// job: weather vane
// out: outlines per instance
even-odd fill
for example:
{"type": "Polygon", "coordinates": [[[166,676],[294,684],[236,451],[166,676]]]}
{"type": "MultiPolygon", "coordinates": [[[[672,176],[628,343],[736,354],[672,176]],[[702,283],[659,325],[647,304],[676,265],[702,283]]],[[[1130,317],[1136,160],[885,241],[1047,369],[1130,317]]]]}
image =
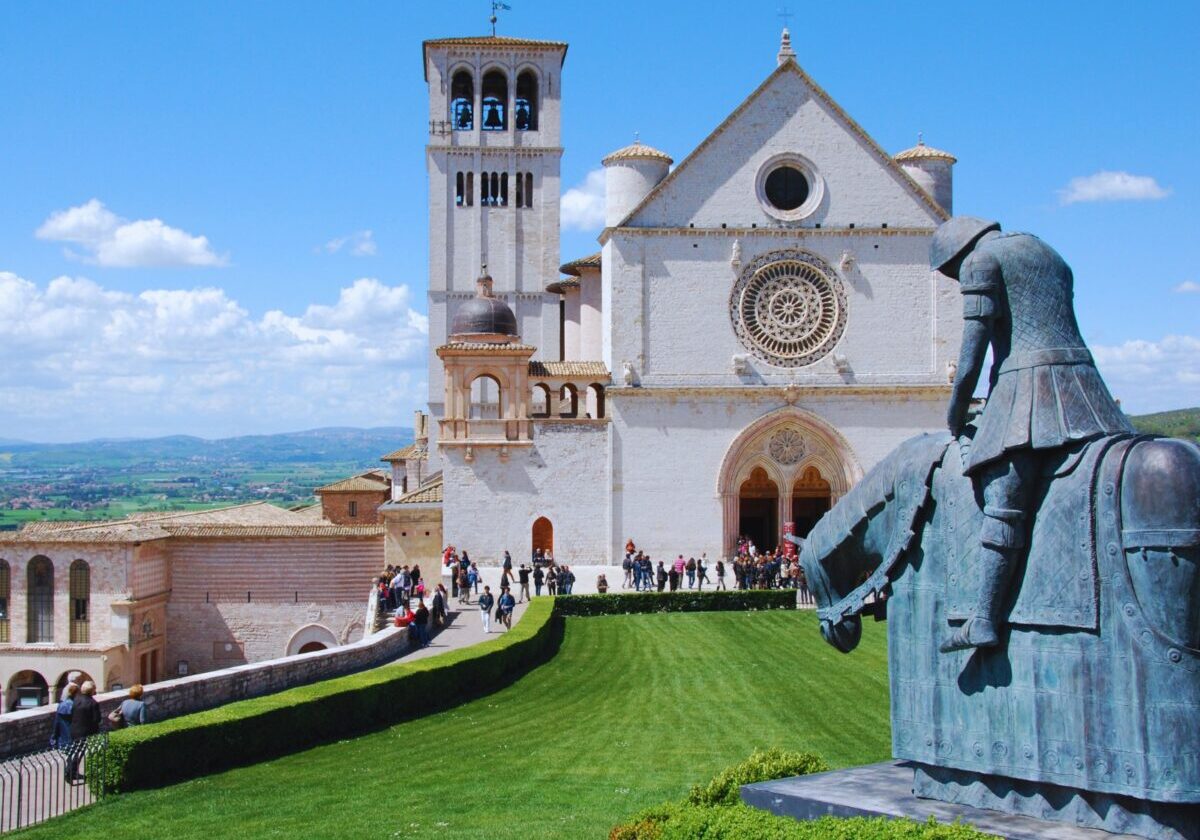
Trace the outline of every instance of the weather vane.
{"type": "Polygon", "coordinates": [[[503,2],[498,2],[498,0],[492,0],[491,5],[492,12],[490,18],[490,22],[492,31],[491,33],[494,38],[496,35],[497,11],[504,10],[511,10],[511,7],[507,4],[503,2]]]}

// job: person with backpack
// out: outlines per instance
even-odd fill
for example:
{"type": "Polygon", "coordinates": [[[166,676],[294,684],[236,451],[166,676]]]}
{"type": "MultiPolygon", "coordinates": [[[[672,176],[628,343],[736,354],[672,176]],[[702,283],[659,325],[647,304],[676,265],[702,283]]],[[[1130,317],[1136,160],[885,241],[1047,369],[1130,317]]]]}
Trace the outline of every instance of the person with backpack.
{"type": "Polygon", "coordinates": [[[490,587],[485,585],[483,589],[483,593],[479,596],[478,601],[483,629],[486,635],[491,633],[491,611],[495,601],[494,597],[490,591],[490,587]]]}

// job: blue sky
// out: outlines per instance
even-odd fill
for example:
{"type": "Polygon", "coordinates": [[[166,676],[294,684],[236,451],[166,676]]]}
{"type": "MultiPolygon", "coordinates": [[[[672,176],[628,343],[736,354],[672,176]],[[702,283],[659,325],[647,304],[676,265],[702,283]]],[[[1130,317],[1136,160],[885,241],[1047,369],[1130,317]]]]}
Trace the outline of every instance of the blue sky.
{"type": "MultiPolygon", "coordinates": [[[[5,109],[0,161],[0,334],[7,362],[0,371],[0,437],[58,440],[184,432],[212,436],[334,425],[405,425],[424,397],[426,251],[425,98],[420,46],[422,39],[486,32],[488,2],[4,4],[0,9],[0,101],[5,109]]],[[[1194,35],[1200,28],[1200,3],[974,4],[926,2],[917,8],[883,3],[793,4],[792,37],[800,64],[886,149],[899,152],[923,130],[927,143],[957,154],[955,208],[1037,233],[1061,251],[1075,269],[1079,318],[1115,393],[1135,412],[1200,404],[1200,245],[1197,238],[1200,77],[1194,35]]],[[[583,209],[596,200],[586,181],[604,154],[639,136],[680,160],[772,70],[781,24],[779,2],[578,3],[511,0],[499,33],[566,40],[563,182],[583,209]]],[[[567,213],[562,260],[593,252],[598,229],[584,213],[567,213]]]]}

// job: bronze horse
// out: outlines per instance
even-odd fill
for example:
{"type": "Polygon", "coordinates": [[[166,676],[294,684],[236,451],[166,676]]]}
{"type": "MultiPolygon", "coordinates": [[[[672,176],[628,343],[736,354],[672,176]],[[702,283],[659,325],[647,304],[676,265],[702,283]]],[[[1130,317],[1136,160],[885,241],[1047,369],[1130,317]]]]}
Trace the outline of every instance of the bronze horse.
{"type": "Polygon", "coordinates": [[[964,477],[959,442],[945,434],[914,437],[883,460],[815,526],[800,553],[825,639],[845,653],[858,645],[863,612],[888,619],[893,756],[913,763],[917,795],[1159,837],[1200,837],[1200,448],[1185,441],[1118,434],[1074,446],[1044,472],[1023,568],[1013,578],[1004,637],[997,648],[939,653],[938,643],[952,621],[964,617],[961,593],[970,592],[977,567],[981,505],[969,478],[964,477]]]}

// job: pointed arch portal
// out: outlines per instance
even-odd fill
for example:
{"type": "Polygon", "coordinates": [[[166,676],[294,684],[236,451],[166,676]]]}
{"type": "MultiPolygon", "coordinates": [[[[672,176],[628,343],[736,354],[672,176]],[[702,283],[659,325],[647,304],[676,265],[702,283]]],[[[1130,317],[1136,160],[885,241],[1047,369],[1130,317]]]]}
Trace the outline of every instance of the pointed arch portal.
{"type": "Polygon", "coordinates": [[[786,407],[764,415],[741,432],[727,450],[718,478],[717,491],[722,500],[723,520],[723,553],[727,558],[734,554],[739,536],[747,536],[762,551],[780,545],[784,523],[794,522],[796,535],[805,536],[819,518],[862,477],[862,469],[845,439],[829,424],[813,413],[794,407],[786,407]]]}

